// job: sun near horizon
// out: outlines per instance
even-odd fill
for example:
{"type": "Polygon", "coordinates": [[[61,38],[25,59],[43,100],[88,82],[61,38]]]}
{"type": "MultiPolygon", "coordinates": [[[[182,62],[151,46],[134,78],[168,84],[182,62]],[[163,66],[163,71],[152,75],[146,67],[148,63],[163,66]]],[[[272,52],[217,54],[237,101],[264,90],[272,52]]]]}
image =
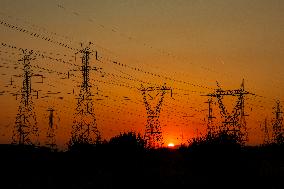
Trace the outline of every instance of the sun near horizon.
{"type": "Polygon", "coordinates": [[[169,143],[168,146],[170,148],[174,147],[176,145],[173,143],[169,143]]]}

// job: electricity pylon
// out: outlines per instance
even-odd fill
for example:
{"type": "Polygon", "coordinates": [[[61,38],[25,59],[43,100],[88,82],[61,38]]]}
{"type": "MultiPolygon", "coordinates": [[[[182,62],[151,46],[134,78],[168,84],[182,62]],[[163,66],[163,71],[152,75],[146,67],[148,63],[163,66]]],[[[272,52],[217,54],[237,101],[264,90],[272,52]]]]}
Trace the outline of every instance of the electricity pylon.
{"type": "Polygon", "coordinates": [[[32,89],[31,83],[32,84],[31,78],[34,76],[39,76],[44,77],[42,75],[34,74],[33,73],[31,68],[30,61],[36,59],[31,55],[33,55],[33,51],[22,50],[24,55],[23,58],[19,60],[23,65],[23,70],[24,72],[22,76],[23,77],[23,81],[21,91],[20,90],[21,99],[20,103],[16,117],[15,126],[13,132],[12,140],[12,144],[27,145],[35,145],[39,144],[38,140],[39,134],[39,130],[37,124],[36,115],[34,109],[32,98],[32,92],[36,92],[32,89]]]}
{"type": "Polygon", "coordinates": [[[264,126],[261,128],[263,132],[263,145],[269,145],[270,144],[270,140],[269,131],[267,123],[267,118],[265,118],[264,122],[264,126]]]}
{"type": "Polygon", "coordinates": [[[212,138],[216,133],[216,128],[215,128],[213,123],[213,119],[217,118],[213,116],[213,100],[211,96],[208,99],[208,101],[204,103],[208,103],[208,109],[207,124],[207,137],[212,138]]]}
{"type": "Polygon", "coordinates": [[[217,83],[218,89],[213,93],[204,96],[214,97],[217,99],[220,111],[221,116],[223,120],[222,124],[220,128],[219,132],[228,135],[233,136],[239,144],[244,144],[248,139],[247,134],[247,130],[245,117],[249,115],[245,115],[245,96],[248,95],[253,95],[253,94],[247,91],[245,91],[244,85],[244,81],[243,79],[240,89],[234,90],[222,90],[217,81],[217,83]],[[226,108],[223,102],[223,98],[226,96],[237,97],[237,100],[232,112],[230,113],[226,108]]]}
{"type": "MultiPolygon", "coordinates": [[[[71,137],[70,144],[77,144],[75,143],[84,144],[92,144],[100,142],[101,138],[100,137],[100,133],[97,127],[96,119],[93,106],[93,95],[91,91],[92,86],[90,84],[90,71],[97,69],[92,69],[90,65],[90,57],[94,52],[88,46],[77,52],[81,54],[81,61],[82,65],[80,70],[82,74],[82,82],[80,86],[80,93],[77,98],[77,106],[75,111],[72,129],[71,133],[71,137]]],[[[96,55],[97,57],[97,52],[96,55]]]]}
{"type": "Polygon", "coordinates": [[[55,132],[58,126],[57,125],[55,122],[54,115],[54,111],[56,111],[52,108],[48,108],[49,115],[48,118],[49,122],[47,131],[47,135],[46,146],[50,148],[52,150],[56,150],[57,146],[56,144],[56,140],[55,138],[56,134],[55,132]]]}
{"type": "Polygon", "coordinates": [[[283,120],[283,116],[282,118],[283,111],[282,113],[281,108],[280,101],[278,101],[277,100],[276,105],[273,109],[274,109],[275,119],[274,117],[272,125],[273,131],[273,139],[276,144],[284,144],[284,137],[283,120]]]}
{"type": "Polygon", "coordinates": [[[144,137],[145,143],[146,141],[145,147],[148,148],[158,148],[162,147],[163,143],[163,139],[160,122],[159,119],[163,101],[165,95],[167,91],[171,91],[171,95],[172,97],[172,92],[171,88],[165,86],[165,85],[161,87],[149,87],[145,88],[142,84],[141,91],[143,96],[143,100],[146,108],[147,114],[147,123],[144,137]],[[153,104],[149,103],[156,100],[157,101],[155,106],[154,107],[149,104],[153,104]]]}

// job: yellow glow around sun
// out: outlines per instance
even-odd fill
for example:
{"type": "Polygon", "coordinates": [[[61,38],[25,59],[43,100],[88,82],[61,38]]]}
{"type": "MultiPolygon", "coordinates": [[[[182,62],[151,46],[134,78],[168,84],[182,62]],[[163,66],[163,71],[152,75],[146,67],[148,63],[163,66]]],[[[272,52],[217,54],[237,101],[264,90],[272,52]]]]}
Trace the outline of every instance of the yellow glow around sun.
{"type": "Polygon", "coordinates": [[[172,143],[169,143],[168,146],[169,147],[173,147],[176,146],[172,143]]]}

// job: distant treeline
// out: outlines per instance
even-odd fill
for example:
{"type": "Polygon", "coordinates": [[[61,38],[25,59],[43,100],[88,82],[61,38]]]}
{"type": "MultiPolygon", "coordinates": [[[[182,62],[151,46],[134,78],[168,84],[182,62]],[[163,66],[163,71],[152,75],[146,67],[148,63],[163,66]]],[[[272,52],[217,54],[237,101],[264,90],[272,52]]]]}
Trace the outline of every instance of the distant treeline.
{"type": "Polygon", "coordinates": [[[153,188],[270,188],[283,188],[284,168],[284,149],[283,145],[274,144],[263,146],[257,146],[251,147],[238,144],[235,139],[228,136],[220,136],[209,139],[207,137],[199,138],[190,141],[189,145],[183,146],[177,149],[166,148],[154,149],[148,149],[144,148],[145,142],[139,133],[129,132],[123,133],[106,141],[95,144],[84,144],[80,143],[69,146],[67,151],[56,151],[43,147],[11,145],[0,145],[0,151],[1,155],[0,159],[2,176],[1,181],[2,188],[25,188],[29,189],[38,188],[153,188]]]}

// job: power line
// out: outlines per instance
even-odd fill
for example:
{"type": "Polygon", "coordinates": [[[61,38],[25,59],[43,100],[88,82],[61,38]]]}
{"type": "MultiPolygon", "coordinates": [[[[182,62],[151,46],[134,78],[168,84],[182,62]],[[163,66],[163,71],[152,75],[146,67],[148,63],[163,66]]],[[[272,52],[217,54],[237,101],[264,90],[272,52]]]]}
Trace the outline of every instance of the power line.
{"type": "Polygon", "coordinates": [[[27,29],[24,28],[13,24],[11,24],[3,20],[0,20],[0,24],[4,26],[12,29],[29,35],[33,37],[41,39],[46,41],[60,46],[68,49],[76,51],[77,50],[79,49],[77,49],[72,47],[62,42],[56,41],[56,40],[49,37],[47,37],[41,34],[35,33],[37,32],[32,32],[27,29]]]}

